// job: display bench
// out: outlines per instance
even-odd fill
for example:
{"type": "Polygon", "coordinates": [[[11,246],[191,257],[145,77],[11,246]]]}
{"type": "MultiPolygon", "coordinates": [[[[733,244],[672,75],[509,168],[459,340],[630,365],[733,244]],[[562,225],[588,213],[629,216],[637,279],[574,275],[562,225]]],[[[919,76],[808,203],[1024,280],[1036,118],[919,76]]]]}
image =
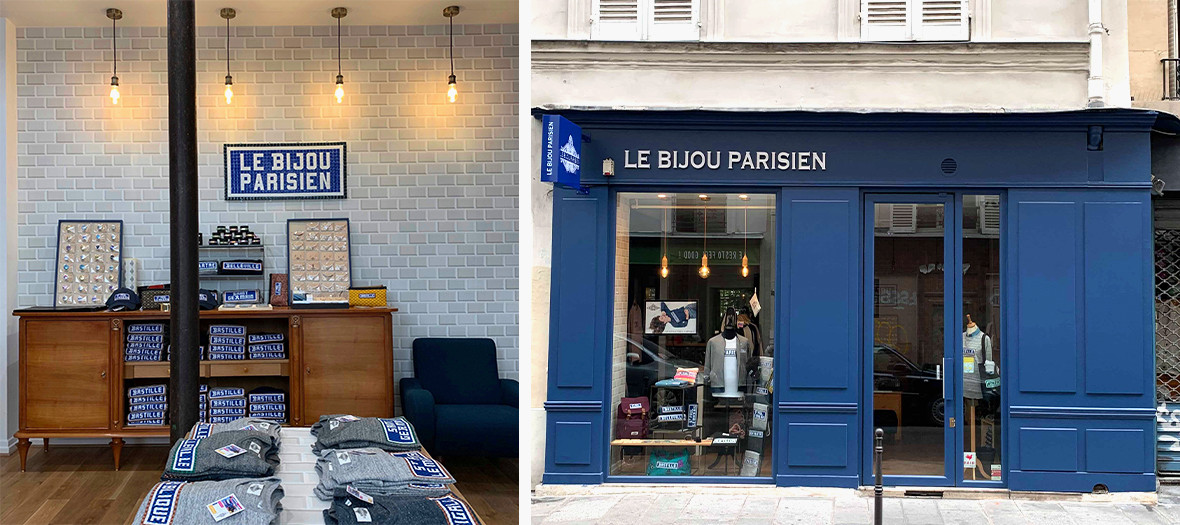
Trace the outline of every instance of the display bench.
{"type": "MultiPolygon", "coordinates": [[[[46,448],[51,438],[109,438],[117,471],[124,437],[169,437],[168,426],[131,426],[126,421],[127,388],[168,382],[169,362],[123,362],[127,323],[169,321],[167,311],[97,312],[16,311],[19,321],[19,431],[15,433],[23,472],[31,438],[44,438],[46,448]]],[[[201,311],[200,318],[202,344],[206,344],[209,324],[240,324],[251,330],[284,333],[288,359],[221,361],[201,361],[200,370],[201,381],[211,386],[235,386],[251,389],[262,385],[286,391],[288,424],[301,427],[315,423],[321,414],[346,413],[364,417],[393,417],[394,395],[392,347],[392,315],[396,308],[304,309],[277,308],[263,311],[201,311]]]]}

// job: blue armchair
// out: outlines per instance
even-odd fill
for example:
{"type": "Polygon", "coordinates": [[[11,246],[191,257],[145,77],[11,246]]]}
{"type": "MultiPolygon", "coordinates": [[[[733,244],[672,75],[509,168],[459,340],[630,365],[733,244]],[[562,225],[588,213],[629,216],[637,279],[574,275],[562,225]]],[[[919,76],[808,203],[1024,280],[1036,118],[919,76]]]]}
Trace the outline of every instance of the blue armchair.
{"type": "Polygon", "coordinates": [[[519,385],[516,380],[498,379],[495,343],[489,338],[418,338],[412,343],[414,377],[401,379],[400,387],[404,415],[414,426],[424,446],[431,454],[500,457],[518,457],[519,429],[518,417],[519,385]]]}

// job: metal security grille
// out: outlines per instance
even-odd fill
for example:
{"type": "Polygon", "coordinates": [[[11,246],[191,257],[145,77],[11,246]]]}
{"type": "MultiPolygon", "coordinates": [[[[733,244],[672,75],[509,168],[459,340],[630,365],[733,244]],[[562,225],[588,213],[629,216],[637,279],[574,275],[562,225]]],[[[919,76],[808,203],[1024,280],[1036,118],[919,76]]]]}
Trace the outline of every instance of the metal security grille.
{"type": "Polygon", "coordinates": [[[1157,401],[1161,403],[1172,402],[1180,402],[1180,230],[1166,229],[1155,229],[1155,281],[1157,392],[1157,401]]]}

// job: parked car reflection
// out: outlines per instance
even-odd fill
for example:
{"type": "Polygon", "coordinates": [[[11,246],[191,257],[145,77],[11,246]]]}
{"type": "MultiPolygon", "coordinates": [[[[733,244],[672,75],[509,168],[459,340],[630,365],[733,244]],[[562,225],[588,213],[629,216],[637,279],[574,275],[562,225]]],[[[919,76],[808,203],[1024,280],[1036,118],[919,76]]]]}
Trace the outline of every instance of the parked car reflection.
{"type": "Polygon", "coordinates": [[[652,341],[644,339],[636,340],[620,335],[615,335],[616,342],[622,342],[625,346],[626,380],[627,397],[648,396],[652,385],[659,380],[670,378],[674,375],[677,368],[700,368],[701,364],[675,356],[665,348],[652,341]]]}
{"type": "MultiPolygon", "coordinates": [[[[943,398],[943,388],[940,373],[933,364],[921,367],[890,346],[878,344],[874,346],[873,360],[874,366],[874,392],[902,392],[902,424],[925,426],[931,425],[940,426],[944,423],[945,402],[943,398]]],[[[893,414],[883,414],[874,410],[874,425],[884,427],[895,426],[897,422],[882,421],[893,414]]]]}

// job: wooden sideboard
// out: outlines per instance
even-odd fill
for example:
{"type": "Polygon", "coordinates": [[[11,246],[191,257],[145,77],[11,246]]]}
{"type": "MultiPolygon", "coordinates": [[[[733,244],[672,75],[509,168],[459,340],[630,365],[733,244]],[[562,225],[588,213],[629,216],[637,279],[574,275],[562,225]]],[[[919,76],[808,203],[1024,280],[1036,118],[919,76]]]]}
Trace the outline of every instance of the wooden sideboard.
{"type": "MultiPolygon", "coordinates": [[[[128,323],[169,321],[169,313],[156,311],[90,312],[16,311],[19,321],[19,431],[15,433],[23,472],[31,438],[43,438],[47,449],[51,438],[109,438],[117,471],[124,437],[169,437],[168,426],[128,427],[125,412],[127,386],[168,382],[169,362],[124,362],[125,327],[128,323]]],[[[364,417],[393,417],[394,395],[392,344],[392,308],[308,309],[277,308],[266,311],[204,311],[200,312],[201,342],[207,344],[208,324],[244,324],[248,330],[284,331],[288,359],[272,360],[201,361],[201,380],[213,386],[274,386],[286,390],[289,425],[306,426],[315,422],[321,414],[348,413],[364,417]]]]}

